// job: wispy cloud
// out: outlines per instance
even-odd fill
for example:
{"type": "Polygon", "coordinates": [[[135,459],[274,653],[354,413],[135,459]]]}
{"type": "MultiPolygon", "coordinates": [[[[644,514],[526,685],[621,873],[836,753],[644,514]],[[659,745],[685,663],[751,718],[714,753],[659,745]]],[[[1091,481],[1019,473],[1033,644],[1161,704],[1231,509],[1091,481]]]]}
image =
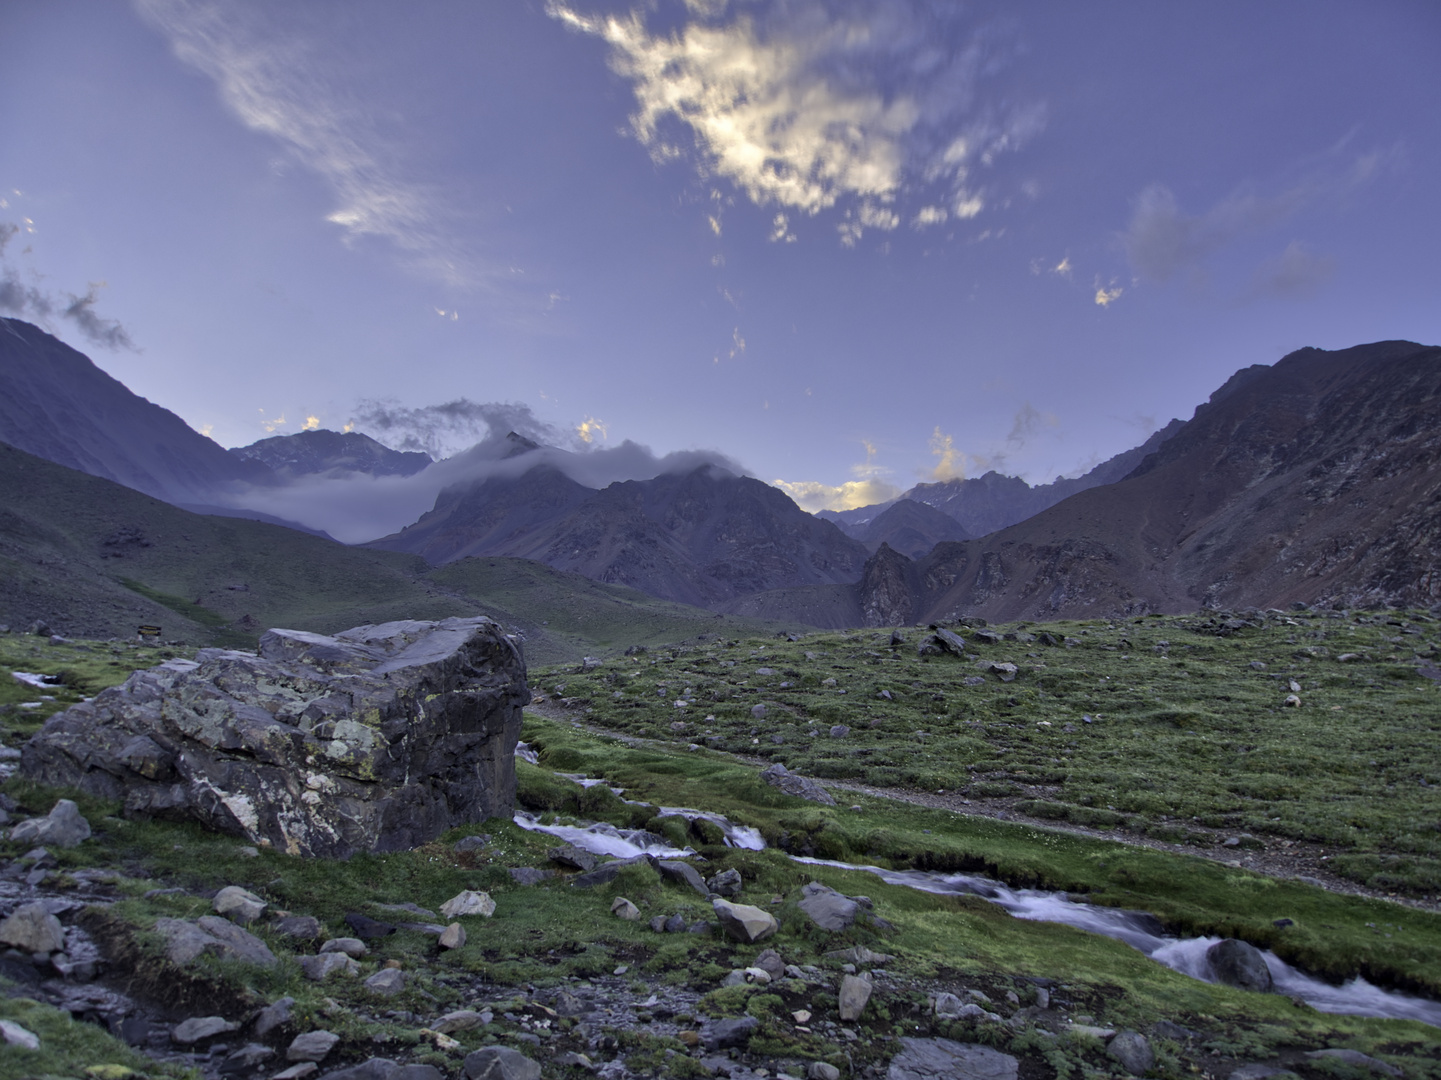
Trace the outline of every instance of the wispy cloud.
{"type": "Polygon", "coordinates": [[[1135,273],[1143,279],[1162,283],[1197,265],[1212,253],[1241,238],[1261,234],[1315,203],[1342,198],[1371,182],[1400,160],[1400,150],[1369,151],[1361,154],[1351,153],[1345,140],[1322,157],[1320,161],[1307,167],[1299,179],[1268,193],[1251,184],[1241,186],[1201,213],[1184,212],[1174,193],[1163,184],[1152,184],[1141,191],[1134,201],[1131,219],[1120,240],[1135,273]]]}
{"type": "MultiPolygon", "coordinates": [[[[114,350],[137,350],[129,333],[118,320],[101,317],[95,309],[105,282],[91,282],[83,295],[66,292],[56,294],[39,286],[40,275],[30,271],[31,284],[25,281],[20,271],[4,257],[11,239],[22,233],[22,227],[11,222],[0,222],[0,312],[31,320],[50,330],[56,317],[67,320],[92,344],[114,350]]],[[[24,232],[33,232],[33,225],[27,218],[24,232]]]]}
{"type": "Polygon", "coordinates": [[[454,286],[478,285],[484,274],[453,242],[446,211],[432,190],[401,172],[393,162],[399,155],[385,141],[360,107],[346,104],[338,88],[328,83],[305,36],[264,21],[264,15],[277,9],[253,5],[219,4],[202,0],[133,0],[141,15],[165,36],[178,59],[213,79],[226,106],[245,127],[277,139],[298,163],[327,182],[337,202],[327,217],[349,241],[375,237],[394,246],[420,272],[454,286]]]}
{"type": "Polygon", "coordinates": [[[1333,276],[1336,268],[1335,259],[1312,252],[1307,246],[1297,241],[1291,241],[1278,257],[1264,263],[1253,277],[1249,294],[1251,298],[1297,298],[1312,295],[1333,276]]]}
{"type": "MultiPolygon", "coordinates": [[[[722,0],[688,4],[689,16],[673,33],[651,33],[641,10],[625,15],[590,15],[563,0],[548,0],[547,12],[570,28],[600,38],[610,46],[612,68],[631,82],[637,102],[630,131],[658,162],[685,161],[702,176],[725,178],[757,205],[810,216],[840,206],[846,217],[837,227],[843,244],[853,245],[867,229],[893,230],[904,215],[922,225],[936,223],[935,206],[960,219],[976,216],[986,204],[978,172],[1021,146],[1045,127],[1045,109],[1038,103],[986,99],[986,79],[1007,62],[1014,47],[995,25],[970,26],[951,8],[909,0],[843,8],[813,0],[798,0],[761,11],[722,0]]],[[[772,239],[790,238],[789,228],[778,228],[772,239]]]]}

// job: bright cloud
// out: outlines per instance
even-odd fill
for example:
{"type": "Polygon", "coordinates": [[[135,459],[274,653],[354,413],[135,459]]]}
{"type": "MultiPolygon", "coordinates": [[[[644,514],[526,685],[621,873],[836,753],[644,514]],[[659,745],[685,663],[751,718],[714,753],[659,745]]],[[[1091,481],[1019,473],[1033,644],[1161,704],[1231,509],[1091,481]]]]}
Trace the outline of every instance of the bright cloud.
{"type": "Polygon", "coordinates": [[[587,445],[591,445],[598,439],[602,441],[606,440],[608,436],[607,426],[604,422],[591,417],[588,417],[576,427],[576,434],[580,441],[587,445]]]}
{"type": "Polygon", "coordinates": [[[800,507],[812,513],[822,510],[844,510],[890,502],[898,498],[902,493],[900,489],[886,479],[891,471],[876,462],[878,448],[868,440],[861,440],[867,456],[865,461],[850,468],[855,479],[833,486],[814,481],[789,482],[784,480],[776,480],[772,483],[792,498],[800,507]]]}
{"type": "Polygon", "coordinates": [[[966,477],[966,454],[955,446],[953,437],[942,432],[939,426],[934,429],[930,442],[930,453],[937,458],[937,463],[931,473],[930,479],[937,482],[966,477]]]}
{"type": "MultiPolygon", "coordinates": [[[[991,27],[962,26],[960,13],[915,0],[841,11],[818,0],[803,0],[758,13],[720,3],[690,4],[691,18],[671,34],[650,33],[642,11],[610,16],[585,14],[562,0],[549,0],[548,13],[575,31],[595,36],[610,45],[612,67],[632,83],[637,107],[631,118],[631,133],[660,162],[689,159],[702,176],[723,176],[755,204],[810,215],[842,205],[849,210],[839,230],[843,243],[854,244],[865,228],[892,229],[900,222],[896,199],[924,190],[923,205],[934,205],[938,190],[957,218],[975,217],[985,205],[981,195],[964,183],[975,169],[1019,148],[1044,127],[1045,109],[1033,104],[991,104],[983,96],[985,79],[1008,59],[1009,47],[991,27]]],[[[778,218],[771,239],[789,239],[778,218]]]]}
{"type": "Polygon", "coordinates": [[[1096,305],[1105,308],[1118,299],[1125,292],[1122,287],[1113,285],[1110,289],[1097,284],[1094,299],[1096,305]]]}
{"type": "Polygon", "coordinates": [[[308,415],[302,427],[304,431],[318,430],[320,426],[320,419],[314,415],[308,415]]]}

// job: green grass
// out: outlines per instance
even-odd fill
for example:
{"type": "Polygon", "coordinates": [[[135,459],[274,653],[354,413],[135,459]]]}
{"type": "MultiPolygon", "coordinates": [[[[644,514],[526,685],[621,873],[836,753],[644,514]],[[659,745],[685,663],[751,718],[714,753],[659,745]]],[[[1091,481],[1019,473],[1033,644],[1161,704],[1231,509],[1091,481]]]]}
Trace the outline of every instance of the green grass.
{"type": "Polygon", "coordinates": [[[613,660],[586,674],[563,667],[535,670],[531,681],[539,691],[572,700],[596,728],[683,745],[691,743],[768,758],[808,775],[982,798],[1016,797],[1021,811],[1062,822],[1139,832],[1173,841],[1214,842],[1210,829],[1249,834],[1268,847],[1299,841],[1323,846],[1332,870],[1379,890],[1435,899],[1441,885],[1441,688],[1418,672],[1418,657],[1434,664],[1441,635],[1430,615],[1416,612],[1333,616],[1314,613],[1278,614],[1223,637],[1205,617],[1174,617],[999,627],[1009,640],[971,644],[974,657],[1018,664],[1019,678],[1006,684],[968,660],[917,655],[918,629],[893,650],[886,630],[811,634],[796,644],[780,639],[737,639],[613,660]],[[1300,685],[1301,707],[1285,706],[1292,679],[1300,685]],[[843,737],[830,737],[835,724],[850,728],[843,737]]]}

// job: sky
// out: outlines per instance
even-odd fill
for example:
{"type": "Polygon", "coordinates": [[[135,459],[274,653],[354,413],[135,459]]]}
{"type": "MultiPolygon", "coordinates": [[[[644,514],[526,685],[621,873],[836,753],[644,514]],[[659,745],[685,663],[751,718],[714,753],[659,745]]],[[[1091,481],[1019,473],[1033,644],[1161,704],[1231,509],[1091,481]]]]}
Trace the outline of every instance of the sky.
{"type": "Polygon", "coordinates": [[[929,2],[925,0],[411,0],[134,0],[0,0],[0,312],[40,323],[130,387],[228,447],[312,427],[360,429],[394,446],[454,454],[503,421],[579,454],[639,444],[666,461],[709,450],[816,510],[878,503],[917,483],[999,470],[1038,483],[1082,472],[1191,411],[1235,371],[1308,345],[1334,349],[1389,338],[1441,344],[1441,5],[1431,0],[929,2]]]}

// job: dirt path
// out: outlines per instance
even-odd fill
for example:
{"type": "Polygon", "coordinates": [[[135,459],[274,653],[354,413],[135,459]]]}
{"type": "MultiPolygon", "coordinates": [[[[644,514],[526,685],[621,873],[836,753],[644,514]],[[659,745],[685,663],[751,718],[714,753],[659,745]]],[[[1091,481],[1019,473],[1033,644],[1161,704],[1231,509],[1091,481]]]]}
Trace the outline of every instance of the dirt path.
{"type": "MultiPolygon", "coordinates": [[[[1277,878],[1301,878],[1337,893],[1382,899],[1421,910],[1441,912],[1441,902],[1409,898],[1371,888],[1333,873],[1328,866],[1331,850],[1320,844],[1269,837],[1257,837],[1266,847],[1257,849],[1224,846],[1225,841],[1236,834],[1189,825],[1190,832],[1212,836],[1214,847],[1172,843],[1118,829],[1097,829],[1029,816],[1014,810],[1019,798],[973,798],[901,788],[871,786],[861,782],[829,779],[820,782],[835,795],[844,790],[968,816],[978,816],[1182,855],[1195,856],[1277,878]]],[[[549,698],[534,701],[527,709],[549,719],[565,722],[595,734],[618,738],[630,745],[675,749],[674,745],[664,740],[641,739],[583,722],[570,710],[549,698]]],[[[762,768],[772,763],[766,759],[728,752],[732,759],[762,768]]]]}

